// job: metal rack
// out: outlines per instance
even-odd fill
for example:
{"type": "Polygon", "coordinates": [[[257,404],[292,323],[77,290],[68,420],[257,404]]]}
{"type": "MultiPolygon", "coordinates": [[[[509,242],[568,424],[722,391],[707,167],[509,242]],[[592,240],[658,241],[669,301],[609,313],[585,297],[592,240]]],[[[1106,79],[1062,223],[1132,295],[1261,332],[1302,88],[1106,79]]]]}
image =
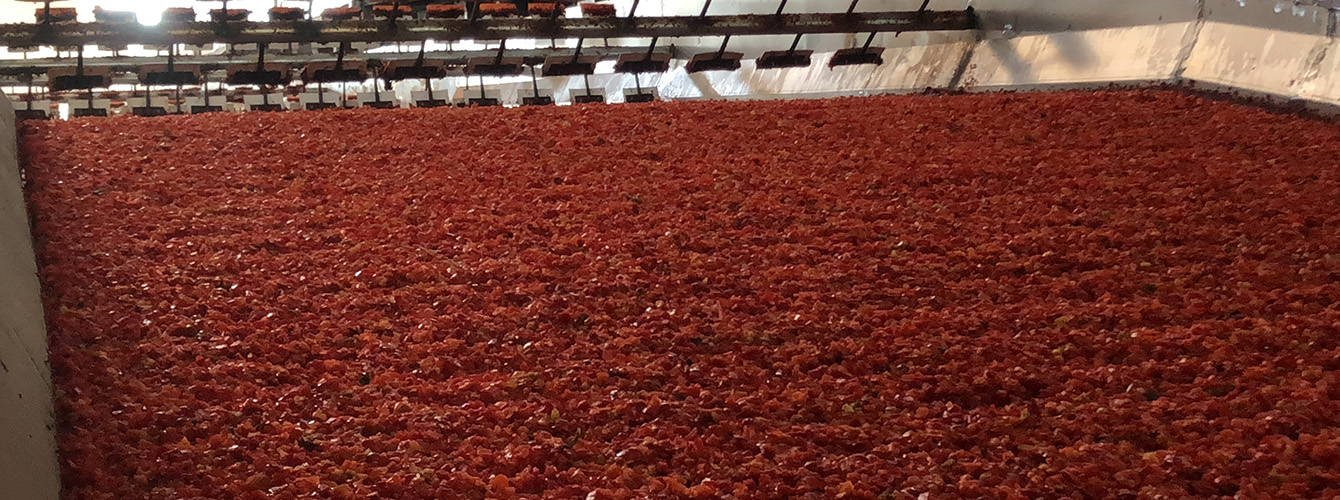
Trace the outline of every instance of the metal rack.
{"type": "MultiPolygon", "coordinates": [[[[786,0],[780,0],[776,12],[735,15],[710,15],[711,0],[705,0],[697,16],[636,16],[637,1],[626,16],[562,17],[556,11],[543,16],[485,17],[468,1],[460,19],[428,19],[426,11],[401,9],[403,2],[392,2],[389,13],[363,8],[359,18],[313,19],[299,17],[291,9],[262,22],[240,20],[229,11],[210,10],[210,21],[168,20],[155,27],[120,21],[73,22],[0,25],[0,44],[15,49],[42,47],[78,47],[80,65],[67,79],[85,84],[56,86],[51,75],[68,71],[68,59],[0,60],[0,84],[13,86],[34,85],[53,91],[81,91],[91,110],[96,89],[129,82],[151,83],[145,73],[191,67],[192,79],[173,78],[177,93],[176,111],[182,110],[181,87],[201,86],[190,91],[205,94],[205,105],[190,108],[211,111],[222,109],[209,101],[210,93],[200,82],[219,81],[215,93],[234,80],[211,78],[211,73],[242,64],[281,64],[292,74],[302,75],[300,86],[317,85],[317,109],[332,107],[323,98],[326,86],[341,82],[365,83],[371,74],[374,86],[391,81],[379,68],[405,66],[404,61],[439,60],[445,69],[440,74],[464,76],[467,88],[475,76],[480,94],[462,101],[467,104],[492,105],[499,101],[484,94],[485,79],[530,74],[530,85],[522,104],[552,104],[554,99],[542,91],[538,77],[584,77],[587,93],[575,102],[596,101],[589,82],[597,61],[615,61],[614,72],[633,75],[634,88],[625,90],[628,103],[655,100],[656,96],[642,87],[642,75],[667,72],[674,58],[685,59],[687,72],[737,70],[745,54],[728,50],[733,38],[762,35],[793,35],[789,50],[767,52],[757,63],[761,70],[809,66],[813,52],[797,49],[802,36],[826,34],[868,34],[864,45],[840,51],[828,61],[829,65],[881,64],[881,48],[870,45],[878,33],[973,30],[978,24],[972,8],[960,11],[925,11],[887,12],[856,12],[856,0],[843,12],[802,14],[785,13],[786,0]],[[169,48],[167,57],[83,57],[84,46],[123,47],[134,44],[169,48]],[[688,37],[721,37],[720,45],[713,50],[694,54],[678,54],[670,41],[688,37]],[[495,41],[497,50],[463,52],[449,49],[452,43],[464,40],[495,41]],[[222,44],[231,47],[227,54],[194,55],[174,52],[173,48],[222,44]],[[402,43],[418,44],[418,53],[360,53],[360,49],[402,43]],[[508,39],[555,40],[550,49],[509,50],[508,39]],[[589,47],[588,40],[647,39],[647,45],[589,47]],[[276,48],[330,44],[340,47],[332,53],[317,51],[277,53],[276,48]],[[448,44],[447,50],[424,53],[429,41],[448,44]],[[333,65],[336,73],[303,71],[333,65]],[[576,40],[576,48],[563,48],[557,40],[576,40]],[[84,78],[85,72],[97,72],[98,78],[84,78]]],[[[254,84],[262,95],[293,85],[293,80],[277,80],[254,84]]],[[[378,89],[370,100],[377,107],[387,107],[378,89]]],[[[432,76],[422,79],[432,95],[432,76]]],[[[144,108],[135,114],[161,114],[144,108]]],[[[439,103],[437,95],[423,102],[439,103]]],[[[267,100],[261,108],[274,109],[267,100]]]]}
{"type": "Polygon", "coordinates": [[[969,30],[975,28],[975,17],[971,10],[947,12],[914,12],[699,16],[598,18],[512,18],[469,20],[400,20],[392,27],[390,20],[230,22],[226,23],[202,22],[148,26],[135,24],[79,23],[49,26],[48,31],[35,24],[0,25],[0,45],[11,47],[144,44],[271,43],[307,42],[312,43],[362,42],[453,41],[466,39],[497,40],[512,38],[588,38],[778,35],[969,30]]]}

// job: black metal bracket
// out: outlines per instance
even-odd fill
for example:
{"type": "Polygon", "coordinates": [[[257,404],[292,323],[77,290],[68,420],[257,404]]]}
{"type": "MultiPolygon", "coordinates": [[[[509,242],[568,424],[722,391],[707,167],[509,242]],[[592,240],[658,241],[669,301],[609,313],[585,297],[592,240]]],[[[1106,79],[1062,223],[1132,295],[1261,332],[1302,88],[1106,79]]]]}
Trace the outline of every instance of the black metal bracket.
{"type": "Polygon", "coordinates": [[[670,58],[668,54],[657,53],[655,49],[660,37],[653,36],[645,54],[625,54],[620,56],[615,65],[614,72],[619,73],[631,73],[635,74],[648,73],[662,73],[668,71],[670,63],[670,58]]]}
{"type": "Polygon", "coordinates": [[[858,48],[844,49],[836,51],[830,60],[829,65],[831,67],[858,65],[878,65],[883,63],[882,56],[884,49],[881,47],[877,48],[871,46],[874,39],[877,34],[872,32],[868,37],[862,47],[858,48]]]}
{"type": "Polygon", "coordinates": [[[555,56],[549,57],[544,60],[542,75],[547,77],[554,76],[564,76],[587,75],[593,74],[595,70],[595,64],[599,61],[599,57],[582,55],[584,39],[578,38],[573,54],[570,58],[563,56],[555,56]]]}
{"type": "Polygon", "coordinates": [[[536,72],[535,67],[533,64],[530,68],[531,79],[533,95],[530,97],[526,97],[522,98],[522,105],[554,105],[554,97],[541,95],[536,72]]]}
{"type": "Polygon", "coordinates": [[[601,104],[605,103],[605,96],[602,94],[595,94],[590,84],[590,75],[583,75],[585,87],[585,95],[575,95],[572,99],[575,104],[601,104]]]}

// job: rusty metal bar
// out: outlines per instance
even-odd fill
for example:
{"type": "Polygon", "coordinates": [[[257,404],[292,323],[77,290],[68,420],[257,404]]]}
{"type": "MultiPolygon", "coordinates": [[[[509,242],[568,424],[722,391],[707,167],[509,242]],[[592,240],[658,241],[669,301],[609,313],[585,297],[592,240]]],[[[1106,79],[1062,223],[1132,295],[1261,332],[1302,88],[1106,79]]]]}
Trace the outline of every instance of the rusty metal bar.
{"type": "MultiPolygon", "coordinates": [[[[16,79],[29,75],[43,75],[50,69],[68,67],[71,62],[67,59],[0,60],[0,83],[6,78],[16,79]]],[[[85,67],[107,67],[114,73],[137,73],[141,67],[165,64],[166,58],[162,56],[138,58],[85,58],[85,67]]],[[[233,64],[255,64],[255,59],[224,55],[195,56],[178,54],[175,62],[180,65],[199,65],[203,71],[216,71],[233,64]]],[[[497,55],[497,49],[468,51],[429,51],[424,56],[443,61],[449,66],[464,66],[470,58],[493,56],[497,55]]],[[[541,64],[546,57],[560,56],[569,57],[573,55],[571,49],[555,48],[509,49],[508,54],[520,57],[528,64],[541,64]]],[[[580,54],[595,57],[604,60],[612,60],[624,54],[646,55],[648,48],[640,46],[623,47],[582,47],[580,54]]],[[[336,60],[333,54],[287,55],[265,54],[264,62],[282,63],[297,68],[311,62],[336,60]]],[[[418,59],[417,52],[364,53],[359,56],[369,61],[385,62],[418,59]]],[[[671,48],[656,48],[653,53],[671,54],[671,48]]]]}

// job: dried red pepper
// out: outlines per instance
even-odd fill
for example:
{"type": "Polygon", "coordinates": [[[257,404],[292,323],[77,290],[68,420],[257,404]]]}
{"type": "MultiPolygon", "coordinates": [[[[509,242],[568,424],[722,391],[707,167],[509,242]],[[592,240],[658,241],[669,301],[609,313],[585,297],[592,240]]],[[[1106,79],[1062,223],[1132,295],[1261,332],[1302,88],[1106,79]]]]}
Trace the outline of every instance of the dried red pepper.
{"type": "Polygon", "coordinates": [[[23,147],[42,276],[58,408],[65,498],[865,498],[1322,498],[1335,495],[1340,449],[1340,211],[1339,130],[1322,122],[1165,91],[696,103],[609,108],[365,110],[285,114],[254,113],[27,123],[23,147]]]}

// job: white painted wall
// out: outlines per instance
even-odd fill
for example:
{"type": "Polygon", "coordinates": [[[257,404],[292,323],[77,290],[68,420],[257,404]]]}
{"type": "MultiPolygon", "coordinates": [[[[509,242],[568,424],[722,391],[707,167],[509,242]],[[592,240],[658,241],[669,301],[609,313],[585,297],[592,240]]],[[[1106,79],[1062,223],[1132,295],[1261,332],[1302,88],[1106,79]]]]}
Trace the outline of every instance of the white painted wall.
{"type": "Polygon", "coordinates": [[[1006,89],[1039,85],[1079,83],[1164,81],[1174,77],[1179,67],[1183,45],[1194,39],[1195,22],[1178,22],[1173,23],[1010,37],[996,37],[985,40],[976,47],[960,83],[967,90],[1006,89]]]}
{"type": "MultiPolygon", "coordinates": [[[[747,60],[741,72],[691,75],[675,71],[660,80],[661,94],[671,98],[816,97],[864,92],[919,92],[929,87],[978,91],[1101,86],[1110,83],[1184,82],[1222,90],[1238,90],[1285,100],[1296,100],[1330,112],[1340,110],[1340,39],[1335,36],[1340,15],[1323,7],[1276,0],[1132,0],[1126,3],[1103,0],[973,0],[985,28],[973,38],[960,33],[903,35],[881,39],[877,44],[887,46],[882,67],[825,68],[827,53],[817,53],[812,67],[786,70],[755,71],[747,60]]],[[[920,2],[892,0],[882,3],[870,1],[872,7],[913,8],[920,2]]],[[[962,8],[966,1],[933,0],[931,8],[962,8]]],[[[741,11],[776,4],[766,0],[739,2],[741,11]]],[[[817,6],[817,2],[796,3],[798,11],[817,6]]],[[[779,48],[775,43],[752,48],[779,48]]],[[[832,50],[832,43],[819,50],[832,50]]]]}

